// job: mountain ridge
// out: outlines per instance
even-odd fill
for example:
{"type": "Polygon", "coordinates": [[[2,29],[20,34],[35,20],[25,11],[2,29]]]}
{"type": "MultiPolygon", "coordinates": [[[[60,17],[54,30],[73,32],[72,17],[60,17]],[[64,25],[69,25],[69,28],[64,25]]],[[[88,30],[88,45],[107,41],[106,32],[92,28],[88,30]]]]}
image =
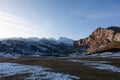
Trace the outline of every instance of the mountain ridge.
{"type": "Polygon", "coordinates": [[[112,49],[113,53],[116,48],[117,48],[119,52],[120,50],[120,44],[119,46],[120,40],[120,27],[112,26],[107,28],[102,28],[100,27],[98,28],[89,35],[91,36],[86,37],[88,38],[78,40],[73,42],[73,46],[75,49],[79,49],[79,51],[89,53],[95,53],[100,52],[111,51],[112,49]],[[111,47],[112,46],[114,47],[111,47]]]}
{"type": "Polygon", "coordinates": [[[43,56],[66,56],[66,52],[67,54],[70,50],[71,52],[72,47],[72,43],[71,45],[72,40],[71,39],[65,38],[64,38],[63,42],[61,39],[61,41],[53,39],[41,38],[41,39],[34,37],[30,38],[12,38],[1,40],[0,41],[0,54],[3,54],[1,55],[0,56],[8,55],[9,53],[9,56],[26,56],[24,57],[31,56],[40,56],[38,57],[43,56]],[[64,42],[65,39],[67,41],[71,40],[70,42],[64,42]]]}

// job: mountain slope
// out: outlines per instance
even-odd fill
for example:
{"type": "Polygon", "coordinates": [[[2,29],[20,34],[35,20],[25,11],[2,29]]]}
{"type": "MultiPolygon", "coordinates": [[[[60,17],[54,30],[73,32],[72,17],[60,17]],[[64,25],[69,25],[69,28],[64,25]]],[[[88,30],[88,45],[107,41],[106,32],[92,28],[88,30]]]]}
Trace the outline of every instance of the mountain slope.
{"type": "Polygon", "coordinates": [[[114,52],[115,51],[120,51],[120,27],[110,26],[112,27],[104,28],[98,28],[93,32],[92,33],[90,36],[84,39],[81,39],[77,41],[74,41],[73,44],[74,48],[76,48],[83,52],[92,53],[103,52],[110,51],[114,52]]]}
{"type": "Polygon", "coordinates": [[[72,49],[72,44],[71,44],[64,42],[60,42],[56,40],[43,38],[40,39],[36,38],[19,38],[21,39],[17,38],[12,38],[10,39],[5,39],[0,41],[0,52],[2,55],[0,56],[5,55],[7,55],[9,53],[10,55],[17,56],[66,56],[66,53],[72,49]]]}

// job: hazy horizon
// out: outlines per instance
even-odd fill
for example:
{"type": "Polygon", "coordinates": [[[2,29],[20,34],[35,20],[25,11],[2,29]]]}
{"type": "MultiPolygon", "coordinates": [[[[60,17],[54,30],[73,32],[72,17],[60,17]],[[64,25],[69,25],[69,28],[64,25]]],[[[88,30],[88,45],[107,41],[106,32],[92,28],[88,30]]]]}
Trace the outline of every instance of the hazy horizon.
{"type": "Polygon", "coordinates": [[[0,0],[0,38],[19,37],[25,37],[23,38],[32,37],[37,37],[41,38],[42,37],[59,39],[57,38],[61,37],[65,37],[70,38],[75,40],[89,36],[96,28],[101,27],[105,28],[111,26],[118,26],[119,28],[120,24],[120,0],[0,0]]]}

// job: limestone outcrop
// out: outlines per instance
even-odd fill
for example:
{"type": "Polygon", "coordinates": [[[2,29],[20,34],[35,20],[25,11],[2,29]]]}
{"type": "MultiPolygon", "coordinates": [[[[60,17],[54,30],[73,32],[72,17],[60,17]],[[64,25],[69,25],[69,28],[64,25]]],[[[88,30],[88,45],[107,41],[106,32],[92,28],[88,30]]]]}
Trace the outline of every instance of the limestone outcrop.
{"type": "Polygon", "coordinates": [[[120,27],[110,26],[112,27],[104,28],[98,28],[93,32],[92,33],[90,36],[84,39],[81,39],[73,42],[73,47],[78,50],[82,52],[91,53],[101,52],[110,51],[114,51],[112,52],[116,51],[120,51],[120,27]]]}

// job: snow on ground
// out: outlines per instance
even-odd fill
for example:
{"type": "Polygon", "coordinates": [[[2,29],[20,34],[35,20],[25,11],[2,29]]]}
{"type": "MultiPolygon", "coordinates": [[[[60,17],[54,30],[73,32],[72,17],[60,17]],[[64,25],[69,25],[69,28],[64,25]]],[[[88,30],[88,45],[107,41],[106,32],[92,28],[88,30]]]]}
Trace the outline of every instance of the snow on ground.
{"type": "Polygon", "coordinates": [[[112,53],[114,52],[105,52],[103,53],[98,53],[94,54],[84,55],[84,57],[101,57],[106,58],[104,57],[116,58],[120,58],[120,52],[112,53]]]}
{"type": "Polygon", "coordinates": [[[120,52],[115,53],[109,52],[103,52],[105,53],[101,53],[99,54],[98,52],[98,56],[103,57],[111,57],[120,58],[120,52]]]}
{"type": "Polygon", "coordinates": [[[120,52],[112,53],[114,52],[105,52],[103,53],[95,53],[91,54],[81,53],[72,53],[68,56],[71,57],[79,58],[88,57],[98,57],[107,58],[105,57],[114,58],[120,58],[120,52]]]}
{"type": "Polygon", "coordinates": [[[109,64],[107,64],[111,62],[105,61],[96,61],[82,60],[68,60],[73,62],[77,62],[84,63],[82,64],[88,66],[98,69],[105,70],[109,70],[113,72],[120,72],[120,68],[117,67],[109,64]]]}
{"type": "Polygon", "coordinates": [[[32,75],[24,79],[27,80],[68,80],[77,79],[81,79],[79,77],[67,74],[61,73],[50,72],[51,69],[47,68],[44,68],[40,66],[35,66],[25,65],[14,63],[0,63],[0,74],[2,74],[0,77],[9,76],[19,74],[29,73],[32,75]]]}
{"type": "Polygon", "coordinates": [[[2,52],[0,52],[0,57],[9,58],[17,58],[21,56],[21,54],[13,54],[2,52]]]}
{"type": "Polygon", "coordinates": [[[109,70],[115,72],[120,72],[120,68],[118,68],[118,67],[107,64],[99,63],[85,63],[84,65],[92,66],[93,67],[98,69],[109,70]]]}

